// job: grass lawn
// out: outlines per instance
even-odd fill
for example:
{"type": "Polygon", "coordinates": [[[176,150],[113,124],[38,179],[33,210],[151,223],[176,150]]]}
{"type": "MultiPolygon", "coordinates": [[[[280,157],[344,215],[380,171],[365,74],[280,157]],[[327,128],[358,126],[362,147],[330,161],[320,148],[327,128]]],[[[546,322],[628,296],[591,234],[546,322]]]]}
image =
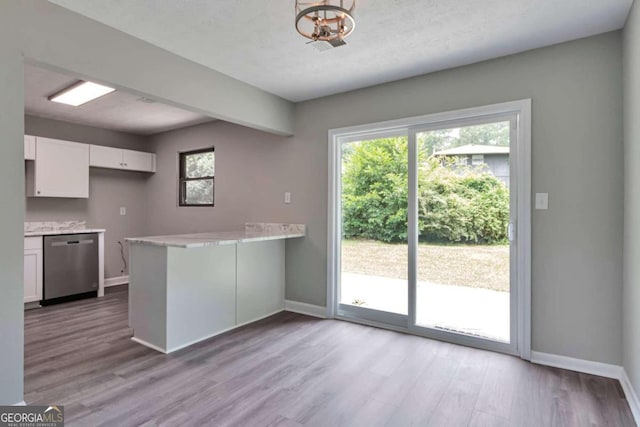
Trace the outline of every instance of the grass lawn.
{"type": "MultiPolygon", "coordinates": [[[[418,281],[426,281],[439,284],[465,286],[503,291],[509,291],[509,245],[440,245],[420,243],[418,251],[418,281]]],[[[406,244],[388,244],[376,241],[358,240],[342,240],[342,270],[346,272],[404,279],[407,279],[407,263],[408,253],[406,244]]]]}

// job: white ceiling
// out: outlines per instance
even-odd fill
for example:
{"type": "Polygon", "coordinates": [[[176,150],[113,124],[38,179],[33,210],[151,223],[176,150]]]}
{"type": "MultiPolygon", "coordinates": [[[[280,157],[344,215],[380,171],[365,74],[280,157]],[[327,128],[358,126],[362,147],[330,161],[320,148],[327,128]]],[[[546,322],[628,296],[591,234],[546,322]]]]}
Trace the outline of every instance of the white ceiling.
{"type": "Polygon", "coordinates": [[[211,121],[215,119],[159,103],[148,103],[137,101],[141,97],[121,91],[117,91],[78,107],[74,107],[49,101],[48,97],[78,81],[78,79],[62,74],[30,65],[25,63],[25,113],[31,115],[136,134],[147,135],[211,121]]]}
{"type": "Polygon", "coordinates": [[[355,31],[347,40],[347,46],[320,53],[309,45],[294,30],[294,0],[49,0],[55,3],[82,14],[186,58],[293,101],[299,101],[423,74],[618,29],[624,24],[633,0],[358,0],[355,14],[357,23],[355,31]]]}

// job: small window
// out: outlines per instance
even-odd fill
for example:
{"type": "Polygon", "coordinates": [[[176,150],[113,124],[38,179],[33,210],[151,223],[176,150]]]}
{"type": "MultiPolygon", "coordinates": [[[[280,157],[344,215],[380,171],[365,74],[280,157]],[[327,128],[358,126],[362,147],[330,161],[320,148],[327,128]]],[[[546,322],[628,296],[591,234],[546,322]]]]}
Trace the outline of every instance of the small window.
{"type": "Polygon", "coordinates": [[[215,171],[214,162],[215,158],[214,153],[214,147],[204,149],[180,153],[179,156],[179,206],[214,206],[214,181],[215,171]]]}
{"type": "Polygon", "coordinates": [[[478,166],[484,164],[484,155],[482,154],[476,154],[472,155],[472,165],[474,166],[478,166]]]}

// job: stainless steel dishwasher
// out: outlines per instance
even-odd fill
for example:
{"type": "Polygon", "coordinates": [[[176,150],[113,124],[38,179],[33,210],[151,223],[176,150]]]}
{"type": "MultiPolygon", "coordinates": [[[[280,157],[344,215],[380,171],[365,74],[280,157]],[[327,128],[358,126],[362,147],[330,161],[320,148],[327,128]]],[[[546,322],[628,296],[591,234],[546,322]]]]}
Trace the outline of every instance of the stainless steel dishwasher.
{"type": "Polygon", "coordinates": [[[70,300],[97,296],[99,279],[98,260],[98,234],[77,234],[44,236],[44,244],[43,305],[51,304],[70,300]]]}

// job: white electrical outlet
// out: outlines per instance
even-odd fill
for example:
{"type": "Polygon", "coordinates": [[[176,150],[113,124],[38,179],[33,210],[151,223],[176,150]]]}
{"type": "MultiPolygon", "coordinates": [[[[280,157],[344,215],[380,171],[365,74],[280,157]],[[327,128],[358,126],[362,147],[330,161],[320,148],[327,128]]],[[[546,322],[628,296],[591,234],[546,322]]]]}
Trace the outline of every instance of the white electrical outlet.
{"type": "Polygon", "coordinates": [[[291,192],[286,191],[284,195],[284,203],[287,204],[291,204],[291,192]]]}
{"type": "Polygon", "coordinates": [[[120,207],[120,215],[122,216],[126,215],[126,207],[120,207]]]}

